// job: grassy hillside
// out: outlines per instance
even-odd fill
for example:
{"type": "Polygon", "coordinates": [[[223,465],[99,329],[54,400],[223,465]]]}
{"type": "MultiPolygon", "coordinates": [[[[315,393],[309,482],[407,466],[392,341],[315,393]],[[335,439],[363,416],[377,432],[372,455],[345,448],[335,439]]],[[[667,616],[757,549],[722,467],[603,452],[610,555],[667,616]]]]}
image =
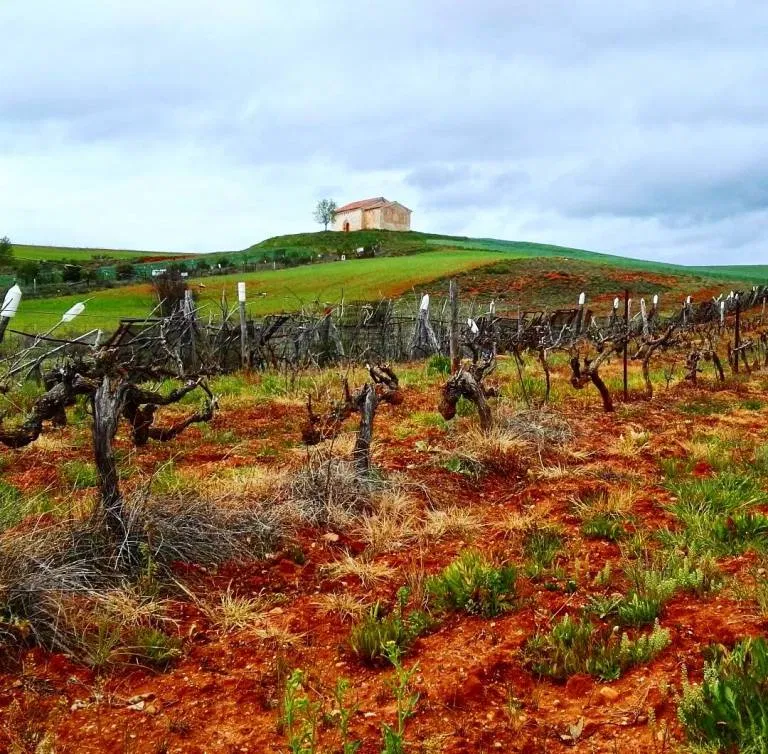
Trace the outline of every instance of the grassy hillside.
{"type": "Polygon", "coordinates": [[[46,261],[80,260],[84,261],[101,260],[122,260],[137,261],[143,258],[165,258],[184,255],[176,252],[145,251],[133,250],[124,250],[96,248],[62,247],[19,244],[13,243],[13,250],[14,256],[17,260],[46,261]]]}
{"type": "Polygon", "coordinates": [[[423,233],[413,231],[403,232],[368,230],[342,234],[331,231],[288,235],[269,238],[244,250],[222,254],[236,263],[255,260],[266,253],[278,250],[297,253],[311,251],[315,256],[336,253],[351,252],[358,247],[379,243],[384,255],[395,256],[441,249],[461,249],[504,253],[509,258],[557,258],[587,262],[630,270],[670,275],[702,276],[745,283],[768,283],[768,265],[689,266],[636,259],[569,247],[529,242],[508,241],[489,238],[474,238],[423,233]]]}
{"type": "MultiPolygon", "coordinates": [[[[233,304],[237,280],[248,281],[249,310],[253,316],[294,309],[316,302],[323,304],[400,295],[415,286],[430,284],[431,290],[444,290],[448,276],[458,276],[465,296],[492,297],[508,307],[572,306],[579,291],[586,290],[592,303],[607,302],[627,287],[636,295],[661,294],[664,307],[673,308],[689,293],[700,299],[730,288],[768,281],[768,266],[687,267],[632,259],[551,245],[433,235],[414,232],[363,231],[346,234],[321,232],[271,238],[240,252],[221,252],[212,256],[213,262],[225,255],[235,263],[258,262],[263,269],[254,272],[190,279],[202,305],[217,307],[223,290],[233,304]],[[300,258],[323,262],[275,270],[263,263],[265,253],[293,249],[300,258]],[[354,248],[379,243],[381,256],[371,259],[355,259],[354,248]],[[333,261],[343,252],[353,257],[342,263],[333,261]]],[[[145,283],[93,293],[85,314],[60,332],[84,330],[93,327],[112,329],[121,317],[144,317],[152,310],[154,298],[151,286],[145,283]]],[[[13,325],[16,330],[39,331],[51,327],[68,307],[85,296],[81,294],[25,301],[13,325]]],[[[143,256],[150,253],[91,249],[83,251],[143,256]]],[[[51,247],[17,247],[36,249],[51,247]]]]}
{"type": "MultiPolygon", "coordinates": [[[[490,252],[457,250],[449,252],[432,252],[393,259],[380,258],[355,260],[236,275],[216,276],[192,281],[191,285],[198,295],[198,303],[216,308],[224,290],[231,305],[237,301],[236,284],[240,279],[248,283],[249,312],[256,315],[295,309],[314,303],[337,303],[342,297],[347,300],[362,300],[401,295],[414,286],[497,262],[499,256],[490,252]]],[[[97,327],[104,329],[113,328],[121,317],[146,317],[156,302],[151,284],[138,284],[125,287],[94,292],[83,315],[57,332],[80,331],[97,327]]],[[[71,295],[44,299],[30,299],[24,302],[12,324],[12,328],[27,331],[42,331],[55,324],[63,312],[86,296],[71,295]]]]}

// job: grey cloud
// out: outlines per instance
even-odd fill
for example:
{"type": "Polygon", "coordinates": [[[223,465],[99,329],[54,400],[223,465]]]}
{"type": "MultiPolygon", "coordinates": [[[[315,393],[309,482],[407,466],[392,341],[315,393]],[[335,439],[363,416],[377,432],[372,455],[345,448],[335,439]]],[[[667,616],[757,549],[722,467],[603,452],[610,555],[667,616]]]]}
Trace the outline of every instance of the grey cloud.
{"type": "Polygon", "coordinates": [[[753,261],[768,245],[768,105],[762,93],[768,88],[768,57],[762,52],[768,31],[768,4],[754,0],[652,4],[646,2],[482,0],[472,3],[394,0],[361,4],[346,0],[279,2],[180,0],[122,2],[118,0],[27,3],[11,0],[0,6],[0,25],[7,31],[0,63],[0,169],[14,189],[0,194],[1,233],[33,242],[47,232],[49,241],[142,246],[174,245],[173,237],[196,239],[207,249],[245,245],[264,235],[307,229],[307,203],[316,193],[334,193],[339,201],[386,192],[413,206],[415,224],[423,229],[513,238],[529,232],[547,234],[539,240],[680,261],[735,248],[743,261],[753,261]],[[52,198],[76,189],[88,211],[112,199],[100,216],[114,218],[114,236],[106,226],[89,230],[88,212],[51,200],[46,206],[28,178],[30,171],[50,186],[52,198]],[[156,212],[145,206],[136,224],[135,173],[166,188],[156,212]],[[218,190],[208,195],[205,186],[233,185],[224,222],[218,190]],[[204,198],[217,213],[206,217],[204,198]]]}

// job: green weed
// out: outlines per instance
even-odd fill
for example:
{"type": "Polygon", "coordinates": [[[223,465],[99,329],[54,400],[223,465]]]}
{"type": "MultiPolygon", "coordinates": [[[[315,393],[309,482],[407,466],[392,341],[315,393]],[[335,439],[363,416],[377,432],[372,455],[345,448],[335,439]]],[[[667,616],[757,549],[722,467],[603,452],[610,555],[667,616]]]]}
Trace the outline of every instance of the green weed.
{"type": "Polygon", "coordinates": [[[607,513],[598,513],[584,520],[581,529],[582,534],[587,537],[612,541],[617,541],[623,537],[626,533],[623,523],[623,516],[616,513],[609,512],[607,513]]]}
{"type": "Polygon", "coordinates": [[[181,656],[183,643],[180,638],[171,636],[156,628],[150,627],[142,627],[135,630],[131,638],[130,653],[141,663],[145,663],[162,669],[181,656]]]}
{"type": "Polygon", "coordinates": [[[682,530],[665,530],[660,535],[663,541],[677,548],[717,555],[741,553],[749,549],[764,551],[768,548],[768,516],[749,509],[767,501],[768,497],[755,478],[745,473],[722,472],[712,477],[668,481],[667,486],[677,499],[667,507],[678,519],[683,526],[682,530]]]}
{"type": "Polygon", "coordinates": [[[386,723],[382,724],[382,733],[383,745],[382,754],[405,754],[405,728],[406,722],[415,712],[420,697],[419,693],[412,690],[412,683],[413,677],[418,670],[418,664],[414,665],[410,670],[406,670],[401,663],[401,652],[395,645],[390,645],[386,655],[395,668],[395,677],[392,683],[392,689],[396,705],[396,723],[394,727],[386,723]]]}
{"type": "Polygon", "coordinates": [[[387,658],[388,647],[395,646],[401,653],[408,650],[416,639],[433,625],[432,619],[422,610],[407,610],[406,607],[410,594],[408,589],[404,587],[399,590],[396,607],[388,614],[384,613],[379,602],[375,603],[358,623],[351,630],[349,640],[350,647],[363,662],[373,665],[381,662],[387,658]]]}
{"type": "Polygon", "coordinates": [[[447,459],[441,464],[442,468],[454,473],[474,479],[479,479],[484,475],[485,469],[482,463],[477,459],[463,455],[453,455],[447,459]]]}
{"type": "Polygon", "coordinates": [[[282,704],[281,724],[288,740],[288,744],[291,754],[313,754],[317,751],[318,739],[318,731],[321,714],[321,703],[311,701],[303,690],[304,674],[300,669],[295,669],[287,679],[282,704]]]}
{"type": "Polygon", "coordinates": [[[428,376],[439,375],[450,375],[451,367],[450,357],[438,354],[437,354],[429,358],[426,367],[426,372],[428,376]]]}

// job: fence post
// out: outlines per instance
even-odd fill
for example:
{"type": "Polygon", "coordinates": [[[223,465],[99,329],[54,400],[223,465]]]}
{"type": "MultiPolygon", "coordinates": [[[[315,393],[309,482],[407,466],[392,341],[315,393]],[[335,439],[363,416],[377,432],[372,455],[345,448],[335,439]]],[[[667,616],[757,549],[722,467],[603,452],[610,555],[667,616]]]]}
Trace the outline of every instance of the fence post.
{"type": "Polygon", "coordinates": [[[250,359],[246,313],[246,286],[245,282],[238,282],[237,286],[238,292],[238,297],[241,339],[241,366],[245,369],[249,368],[250,364],[250,359]]]}
{"type": "Polygon", "coordinates": [[[740,336],[740,299],[739,294],[736,294],[735,329],[734,341],[735,345],[734,371],[737,375],[739,372],[739,364],[740,352],[739,350],[741,337],[740,336]]]}
{"type": "Polygon", "coordinates": [[[629,397],[628,390],[628,353],[629,331],[629,290],[625,288],[624,297],[624,312],[625,334],[623,349],[623,391],[624,401],[627,402],[629,397]]]}
{"type": "Polygon", "coordinates": [[[460,366],[459,325],[458,323],[459,311],[459,292],[458,285],[455,279],[451,279],[449,285],[450,312],[449,349],[451,368],[451,374],[456,374],[460,366]]]}

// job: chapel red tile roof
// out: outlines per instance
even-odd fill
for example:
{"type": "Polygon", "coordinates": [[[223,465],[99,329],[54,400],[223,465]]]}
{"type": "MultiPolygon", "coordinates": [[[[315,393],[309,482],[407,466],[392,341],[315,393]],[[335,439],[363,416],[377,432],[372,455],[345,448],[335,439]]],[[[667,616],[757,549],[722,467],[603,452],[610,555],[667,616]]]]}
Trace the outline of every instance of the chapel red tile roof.
{"type": "Polygon", "coordinates": [[[358,209],[372,209],[391,203],[383,197],[376,197],[349,203],[336,209],[337,214],[358,209]]]}

